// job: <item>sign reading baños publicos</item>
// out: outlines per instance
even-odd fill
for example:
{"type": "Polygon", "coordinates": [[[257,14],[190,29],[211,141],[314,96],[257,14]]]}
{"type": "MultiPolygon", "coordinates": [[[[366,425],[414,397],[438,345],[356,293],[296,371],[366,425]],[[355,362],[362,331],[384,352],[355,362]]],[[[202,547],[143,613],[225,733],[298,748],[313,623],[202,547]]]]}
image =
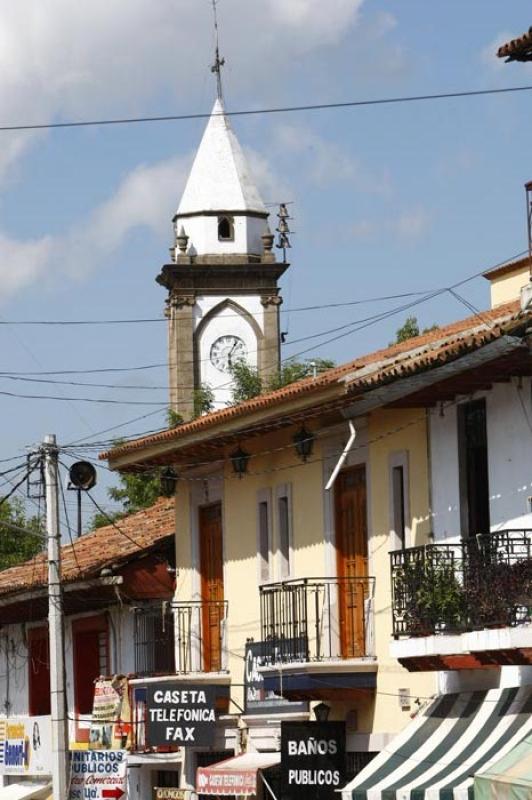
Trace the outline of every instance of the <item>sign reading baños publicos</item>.
{"type": "Polygon", "coordinates": [[[316,800],[334,800],[336,791],[341,788],[345,778],[345,722],[309,722],[303,723],[281,722],[281,774],[284,798],[288,800],[306,800],[309,796],[316,800]]]}
{"type": "Polygon", "coordinates": [[[213,744],[215,731],[215,687],[187,684],[180,684],[178,687],[175,683],[166,682],[147,685],[147,741],[150,746],[209,746],[213,744]]]}

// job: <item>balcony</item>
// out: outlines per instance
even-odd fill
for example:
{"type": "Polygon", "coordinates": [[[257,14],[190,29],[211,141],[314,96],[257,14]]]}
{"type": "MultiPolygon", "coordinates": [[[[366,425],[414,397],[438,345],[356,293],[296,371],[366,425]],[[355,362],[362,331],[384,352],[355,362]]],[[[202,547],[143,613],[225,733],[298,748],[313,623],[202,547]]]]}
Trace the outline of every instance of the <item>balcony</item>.
{"type": "Polygon", "coordinates": [[[135,672],[139,676],[173,675],[187,675],[199,678],[204,675],[227,672],[226,626],[228,605],[226,601],[180,601],[135,609],[135,672]]]}
{"type": "Polygon", "coordinates": [[[373,603],[375,582],[370,576],[349,578],[304,578],[260,586],[262,665],[260,669],[263,675],[266,689],[281,694],[288,699],[312,699],[332,696],[337,692],[356,692],[375,688],[376,661],[374,655],[373,603]]]}
{"type": "Polygon", "coordinates": [[[174,620],[169,601],[158,605],[152,605],[144,607],[138,607],[134,609],[135,674],[139,676],[175,673],[175,663],[174,620]]]}
{"type": "Polygon", "coordinates": [[[532,530],[505,530],[481,535],[454,543],[429,545],[391,552],[393,637],[392,653],[407,669],[462,669],[509,664],[532,664],[532,530]]]}

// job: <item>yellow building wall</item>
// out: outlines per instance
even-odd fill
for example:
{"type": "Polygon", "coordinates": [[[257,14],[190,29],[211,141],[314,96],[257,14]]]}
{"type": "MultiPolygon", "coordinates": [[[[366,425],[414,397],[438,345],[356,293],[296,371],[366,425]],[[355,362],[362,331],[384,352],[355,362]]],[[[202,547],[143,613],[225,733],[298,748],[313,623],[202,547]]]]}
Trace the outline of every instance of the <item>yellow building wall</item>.
{"type": "MultiPolygon", "coordinates": [[[[280,580],[278,552],[279,533],[276,529],[275,501],[277,488],[284,484],[291,484],[293,547],[293,577],[322,575],[324,570],[323,541],[323,514],[321,493],[318,488],[321,484],[321,466],[320,462],[303,464],[294,454],[293,447],[286,448],[286,435],[270,437],[266,446],[270,449],[285,448],[270,455],[256,457],[250,461],[249,473],[241,481],[233,476],[231,467],[226,467],[224,509],[225,556],[225,590],[229,605],[228,643],[231,673],[235,682],[243,683],[245,640],[251,636],[257,641],[261,640],[260,619],[259,578],[257,552],[257,511],[259,490],[270,489],[272,498],[271,515],[273,523],[273,543],[270,567],[271,582],[280,580]]],[[[240,686],[233,696],[243,706],[242,690],[240,686]]],[[[257,443],[256,450],[264,449],[266,445],[257,443]]],[[[252,452],[252,446],[245,445],[252,452]]]]}
{"type": "MultiPolygon", "coordinates": [[[[291,485],[293,545],[293,577],[321,577],[327,574],[322,448],[320,438],[316,439],[312,459],[307,463],[301,462],[290,445],[292,432],[285,430],[263,439],[244,442],[247,451],[258,453],[249,461],[248,472],[240,481],[234,474],[230,462],[224,466],[222,496],[224,548],[224,589],[228,607],[227,643],[232,684],[231,696],[242,708],[245,642],[249,638],[261,640],[259,582],[257,551],[257,503],[260,490],[271,489],[273,532],[270,582],[280,580],[275,507],[277,488],[285,483],[291,485]]],[[[375,577],[375,641],[378,666],[377,693],[332,704],[330,719],[344,719],[349,711],[356,710],[358,733],[394,733],[410,722],[410,714],[416,710],[415,699],[431,696],[436,690],[435,674],[409,673],[388,655],[392,634],[390,563],[390,499],[389,495],[390,453],[408,451],[412,545],[425,543],[430,530],[426,424],[423,410],[412,410],[376,411],[370,415],[368,424],[367,473],[368,496],[369,574],[375,577]],[[410,710],[400,710],[398,691],[404,688],[410,691],[412,702],[410,710]]],[[[177,485],[177,600],[199,599],[199,585],[194,583],[190,492],[197,491],[198,482],[183,479],[177,485]]],[[[215,496],[206,495],[202,502],[214,502],[215,496]]],[[[211,486],[221,485],[221,473],[211,486]]],[[[229,711],[236,714],[237,708],[234,704],[229,711]]],[[[358,451],[353,462],[360,461],[358,451]]]]}
{"type": "MultiPolygon", "coordinates": [[[[276,527],[275,501],[277,488],[290,483],[291,491],[293,545],[293,577],[325,575],[323,527],[322,465],[320,459],[320,443],[316,442],[312,461],[305,464],[296,456],[292,445],[287,447],[287,433],[270,435],[267,440],[246,441],[246,450],[251,453],[269,450],[268,454],[254,456],[249,463],[248,472],[241,480],[235,475],[230,463],[225,465],[223,476],[222,509],[224,550],[224,591],[228,606],[227,645],[229,653],[229,667],[234,684],[243,684],[245,644],[248,638],[261,639],[260,618],[259,573],[257,551],[257,508],[259,491],[267,489],[271,490],[272,546],[270,569],[270,582],[280,580],[278,550],[279,533],[276,527]]],[[[179,483],[176,498],[177,520],[176,563],[178,568],[177,585],[177,599],[187,600],[194,596],[193,555],[191,539],[190,490],[196,481],[183,479],[179,483]]],[[[243,688],[235,685],[231,692],[232,698],[243,707],[243,688]]],[[[234,704],[230,712],[237,712],[234,704]]],[[[291,432],[288,439],[291,444],[291,432]]]]}
{"type": "Polygon", "coordinates": [[[410,714],[418,708],[414,700],[432,696],[437,690],[436,673],[410,673],[399,665],[389,654],[392,631],[391,586],[389,551],[395,546],[390,534],[391,523],[390,516],[390,455],[406,451],[408,460],[411,537],[409,545],[414,546],[429,543],[430,526],[427,427],[425,412],[421,409],[397,409],[393,410],[378,410],[371,415],[369,422],[369,437],[370,516],[371,534],[369,540],[370,573],[376,577],[375,611],[376,649],[379,666],[377,693],[373,726],[375,732],[392,732],[401,730],[410,720],[410,714]],[[401,710],[397,696],[399,688],[409,690],[412,700],[411,710],[401,710]]]}
{"type": "Polygon", "coordinates": [[[490,280],[491,308],[516,300],[520,297],[520,290],[530,281],[530,272],[528,266],[526,266],[490,280]]]}

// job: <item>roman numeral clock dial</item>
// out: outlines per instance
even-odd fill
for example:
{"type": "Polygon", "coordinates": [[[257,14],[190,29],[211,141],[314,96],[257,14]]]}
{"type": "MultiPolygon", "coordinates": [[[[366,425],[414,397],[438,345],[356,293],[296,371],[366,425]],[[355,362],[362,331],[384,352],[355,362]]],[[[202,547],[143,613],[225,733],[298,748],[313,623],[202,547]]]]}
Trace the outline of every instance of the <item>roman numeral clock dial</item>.
{"type": "Polygon", "coordinates": [[[247,356],[247,349],[243,340],[237,336],[233,335],[224,335],[215,340],[210,349],[210,360],[213,366],[219,371],[223,373],[228,373],[233,365],[240,361],[245,361],[247,356]]]}

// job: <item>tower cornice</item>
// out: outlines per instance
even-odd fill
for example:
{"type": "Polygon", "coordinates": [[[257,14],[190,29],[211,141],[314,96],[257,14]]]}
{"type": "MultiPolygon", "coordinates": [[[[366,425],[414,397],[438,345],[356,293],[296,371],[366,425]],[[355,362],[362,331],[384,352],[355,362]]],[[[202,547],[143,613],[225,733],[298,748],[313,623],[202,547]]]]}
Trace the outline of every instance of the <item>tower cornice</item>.
{"type": "Polygon", "coordinates": [[[277,282],[289,266],[287,262],[276,262],[270,263],[249,261],[242,263],[208,263],[180,264],[173,263],[164,265],[155,281],[170,291],[177,288],[203,294],[226,294],[230,292],[250,294],[257,294],[278,290],[277,282]]]}

